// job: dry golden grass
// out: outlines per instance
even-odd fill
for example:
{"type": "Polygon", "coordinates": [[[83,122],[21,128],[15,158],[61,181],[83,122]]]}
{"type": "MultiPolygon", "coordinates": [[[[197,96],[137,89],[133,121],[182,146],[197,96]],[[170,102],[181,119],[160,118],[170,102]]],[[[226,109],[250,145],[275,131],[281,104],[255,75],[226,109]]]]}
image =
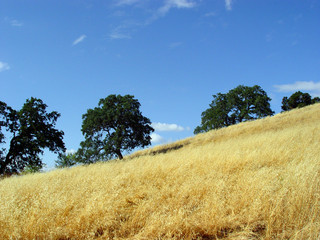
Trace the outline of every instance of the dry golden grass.
{"type": "Polygon", "coordinates": [[[203,134],[168,145],[138,152],[128,157],[123,161],[117,161],[54,171],[47,173],[8,178],[0,181],[0,236],[4,239],[171,239],[319,239],[320,228],[320,104],[312,106],[256,121],[244,123],[203,134]]]}

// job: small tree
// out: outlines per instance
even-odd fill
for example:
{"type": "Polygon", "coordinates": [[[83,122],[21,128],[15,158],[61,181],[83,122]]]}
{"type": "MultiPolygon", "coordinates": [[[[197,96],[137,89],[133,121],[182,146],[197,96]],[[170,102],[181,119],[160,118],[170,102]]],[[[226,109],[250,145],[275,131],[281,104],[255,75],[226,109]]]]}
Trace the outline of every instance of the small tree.
{"type": "MultiPolygon", "coordinates": [[[[50,113],[46,112],[47,105],[40,99],[32,98],[27,100],[20,111],[14,110],[1,101],[0,106],[0,116],[1,114],[0,131],[3,126],[12,136],[7,153],[5,155],[5,149],[0,151],[0,175],[7,174],[19,173],[26,167],[34,169],[41,169],[43,164],[39,156],[43,151],[46,148],[55,153],[58,153],[65,150],[63,139],[63,132],[55,129],[56,122],[60,114],[54,111],[50,113]]],[[[2,143],[4,143],[4,136],[1,132],[2,143]]]]}
{"type": "Polygon", "coordinates": [[[295,108],[299,108],[307,106],[313,104],[317,102],[320,102],[320,98],[318,97],[313,98],[309,95],[311,94],[300,92],[302,91],[298,91],[294,93],[288,98],[289,97],[283,97],[282,102],[282,107],[281,107],[283,111],[287,111],[295,108]]]}
{"type": "Polygon", "coordinates": [[[58,155],[58,159],[54,162],[57,163],[54,165],[58,168],[64,168],[73,166],[77,164],[77,162],[76,153],[61,153],[58,155]]]}
{"type": "Polygon", "coordinates": [[[151,144],[151,139],[150,135],[154,130],[150,125],[151,123],[149,119],[143,116],[139,109],[141,104],[131,95],[120,96],[122,95],[109,95],[109,96],[99,101],[98,107],[89,110],[83,116],[82,132],[85,138],[85,141],[81,142],[81,147],[78,152],[79,160],[85,163],[90,163],[109,159],[113,156],[117,156],[119,159],[123,159],[122,151],[130,151],[137,147],[144,147],[151,144]]]}
{"type": "Polygon", "coordinates": [[[312,104],[316,103],[320,103],[320,97],[316,97],[312,99],[312,104]]]}
{"type": "Polygon", "coordinates": [[[24,175],[36,173],[41,172],[42,168],[46,166],[46,164],[42,164],[41,166],[34,166],[30,165],[24,166],[26,167],[22,170],[21,174],[24,175]]]}
{"type": "Polygon", "coordinates": [[[320,103],[320,97],[316,97],[311,100],[311,104],[318,103],[320,103]]]}
{"type": "Polygon", "coordinates": [[[213,95],[213,100],[209,108],[202,113],[201,125],[197,127],[194,132],[196,134],[201,132],[205,132],[210,130],[228,126],[234,124],[245,121],[264,117],[275,114],[270,107],[270,99],[265,92],[261,87],[257,85],[250,87],[241,85],[231,90],[227,94],[218,93],[217,95],[213,95]]]}

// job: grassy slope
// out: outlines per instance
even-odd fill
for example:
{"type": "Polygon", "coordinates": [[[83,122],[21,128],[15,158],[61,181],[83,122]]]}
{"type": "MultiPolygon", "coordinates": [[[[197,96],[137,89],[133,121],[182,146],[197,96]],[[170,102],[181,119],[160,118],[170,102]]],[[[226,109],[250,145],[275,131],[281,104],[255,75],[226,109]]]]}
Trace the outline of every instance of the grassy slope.
{"type": "Polygon", "coordinates": [[[124,161],[117,161],[54,171],[48,173],[9,178],[0,181],[0,236],[5,239],[170,239],[317,239],[320,231],[320,104],[312,106],[256,121],[244,123],[204,134],[165,146],[158,147],[133,154],[124,161]]]}

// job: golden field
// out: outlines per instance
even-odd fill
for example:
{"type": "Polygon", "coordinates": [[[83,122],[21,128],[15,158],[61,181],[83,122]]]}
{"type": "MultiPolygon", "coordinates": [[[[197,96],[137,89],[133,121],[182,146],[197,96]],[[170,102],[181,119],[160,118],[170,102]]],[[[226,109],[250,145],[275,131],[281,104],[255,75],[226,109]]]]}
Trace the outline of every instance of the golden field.
{"type": "Polygon", "coordinates": [[[175,143],[140,151],[126,157],[124,161],[112,161],[90,165],[0,180],[0,239],[151,239],[320,239],[320,103],[311,106],[259,120],[244,123],[198,135],[175,143]]]}

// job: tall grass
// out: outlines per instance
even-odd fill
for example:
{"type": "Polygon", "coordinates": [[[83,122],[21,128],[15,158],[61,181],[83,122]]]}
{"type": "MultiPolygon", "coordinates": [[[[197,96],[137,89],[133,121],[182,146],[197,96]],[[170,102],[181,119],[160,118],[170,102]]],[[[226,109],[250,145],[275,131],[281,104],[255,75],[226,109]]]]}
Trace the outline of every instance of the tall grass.
{"type": "Polygon", "coordinates": [[[54,171],[47,173],[8,178],[0,181],[0,236],[4,239],[197,239],[319,239],[320,228],[320,104],[255,121],[248,122],[202,134],[171,144],[141,151],[129,156],[123,161],[115,161],[54,171]]]}

